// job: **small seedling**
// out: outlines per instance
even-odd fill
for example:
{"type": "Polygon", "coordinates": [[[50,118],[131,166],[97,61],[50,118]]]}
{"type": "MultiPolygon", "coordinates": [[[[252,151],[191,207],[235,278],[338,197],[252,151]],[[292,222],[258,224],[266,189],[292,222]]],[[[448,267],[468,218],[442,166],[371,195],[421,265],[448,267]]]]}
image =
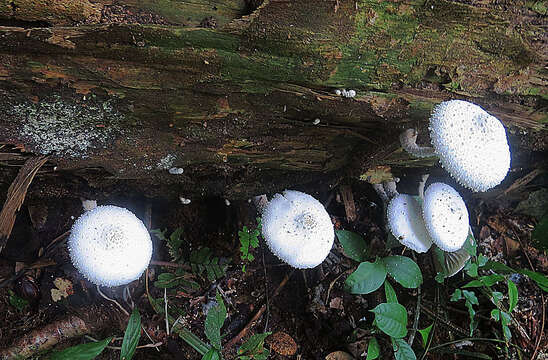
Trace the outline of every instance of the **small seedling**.
{"type": "MultiPolygon", "coordinates": [[[[261,218],[257,218],[257,228],[253,229],[248,229],[247,226],[243,226],[242,230],[238,232],[240,244],[240,257],[244,262],[251,262],[255,259],[254,255],[249,251],[252,249],[256,249],[259,245],[259,238],[261,231],[261,218]]],[[[242,267],[242,271],[245,272],[246,270],[246,263],[242,267]]]]}

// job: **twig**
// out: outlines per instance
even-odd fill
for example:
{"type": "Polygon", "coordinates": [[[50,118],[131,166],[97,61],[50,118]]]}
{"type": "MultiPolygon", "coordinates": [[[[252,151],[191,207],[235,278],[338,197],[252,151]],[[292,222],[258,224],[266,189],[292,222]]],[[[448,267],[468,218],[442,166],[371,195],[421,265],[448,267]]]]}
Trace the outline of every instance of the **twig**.
{"type": "Polygon", "coordinates": [[[268,327],[268,324],[270,312],[269,301],[268,291],[267,270],[265,262],[264,250],[264,246],[261,246],[262,258],[262,263],[264,271],[264,281],[265,293],[266,311],[265,324],[264,329],[265,333],[268,327]]]}
{"type": "Polygon", "coordinates": [[[129,317],[130,315],[128,311],[118,302],[115,300],[110,298],[103,293],[100,289],[99,285],[96,286],[97,290],[100,295],[107,300],[114,303],[116,305],[117,305],[120,310],[129,317]]]}
{"type": "MultiPolygon", "coordinates": [[[[163,342],[157,342],[159,343],[142,345],[136,347],[136,349],[146,348],[157,347],[163,345],[163,342]]],[[[91,336],[87,335],[84,336],[84,337],[94,342],[98,342],[99,340],[96,339],[91,336]]],[[[114,350],[121,350],[122,348],[123,347],[111,346],[107,346],[106,348],[114,350]]]]}
{"type": "MultiPolygon", "coordinates": [[[[420,314],[421,298],[422,297],[421,290],[421,286],[419,285],[417,289],[418,292],[416,306],[414,317],[413,326],[410,335],[408,339],[408,343],[411,347],[412,346],[417,329],[419,321],[420,314]]],[[[416,262],[416,256],[412,256],[414,257],[416,262]]]]}
{"type": "Polygon", "coordinates": [[[354,271],[354,269],[350,269],[343,272],[336,277],[330,284],[326,295],[325,304],[328,304],[329,296],[330,298],[330,293],[333,287],[338,280],[344,275],[348,273],[350,273],[354,271]]]}
{"type": "Polygon", "coordinates": [[[429,309],[423,305],[421,305],[421,310],[431,317],[438,320],[441,323],[450,329],[456,331],[462,335],[463,336],[468,336],[468,332],[464,330],[456,325],[452,324],[451,322],[443,318],[429,309]]]}
{"type": "MultiPolygon", "coordinates": [[[[243,329],[225,345],[224,349],[226,350],[232,347],[245,336],[249,331],[256,323],[257,321],[266,310],[266,304],[263,304],[261,308],[257,312],[243,329]]],[[[285,286],[293,272],[289,273],[291,274],[286,274],[284,278],[280,283],[272,295],[271,299],[277,296],[284,286],[285,286]]]]}
{"type": "MultiPolygon", "coordinates": [[[[488,338],[463,338],[461,339],[452,341],[431,347],[430,350],[431,351],[448,346],[453,344],[460,343],[464,341],[480,341],[491,342],[502,343],[506,343],[504,340],[488,338]]],[[[517,348],[519,348],[514,344],[510,344],[512,345],[517,348]]]]}
{"type": "Polygon", "coordinates": [[[186,264],[182,264],[171,262],[155,260],[151,260],[150,263],[150,265],[159,266],[172,267],[177,268],[181,268],[190,272],[191,268],[190,266],[186,264]]]}
{"type": "Polygon", "coordinates": [[[165,316],[166,332],[169,337],[170,334],[169,322],[168,317],[168,307],[167,292],[167,288],[164,288],[164,306],[165,316]]]}

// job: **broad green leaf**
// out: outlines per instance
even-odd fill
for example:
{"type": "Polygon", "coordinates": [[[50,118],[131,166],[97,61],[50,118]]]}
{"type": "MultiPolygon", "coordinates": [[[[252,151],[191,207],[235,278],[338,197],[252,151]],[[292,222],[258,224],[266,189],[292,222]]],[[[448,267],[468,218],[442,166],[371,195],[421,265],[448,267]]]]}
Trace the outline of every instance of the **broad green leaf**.
{"type": "Polygon", "coordinates": [[[506,265],[500,262],[494,261],[489,261],[491,260],[487,261],[484,267],[484,269],[488,270],[492,270],[499,273],[503,274],[507,274],[516,273],[517,271],[506,265]]]}
{"type": "Polygon", "coordinates": [[[411,259],[407,257],[403,256],[389,256],[382,259],[382,262],[385,264],[388,274],[404,287],[407,288],[417,288],[423,282],[422,275],[420,269],[416,263],[411,259]]]}
{"type": "Polygon", "coordinates": [[[367,260],[368,252],[367,244],[363,238],[357,233],[345,230],[335,230],[337,237],[343,248],[343,251],[346,256],[358,262],[361,262],[367,260]]]}
{"type": "Polygon", "coordinates": [[[462,294],[467,301],[474,305],[479,305],[478,299],[473,291],[463,290],[462,289],[462,294]]]}
{"type": "Polygon", "coordinates": [[[423,347],[426,348],[429,336],[433,327],[433,324],[431,324],[431,325],[424,329],[418,329],[418,330],[421,335],[423,347]]]}
{"type": "Polygon", "coordinates": [[[519,272],[522,274],[526,275],[532,280],[536,282],[537,284],[543,291],[548,292],[548,278],[544,275],[540,274],[540,273],[524,269],[521,269],[519,272]]]}
{"type": "Polygon", "coordinates": [[[485,266],[488,261],[488,258],[485,256],[481,254],[479,254],[477,262],[478,262],[478,266],[481,267],[485,266]]]}
{"type": "Polygon", "coordinates": [[[386,301],[387,299],[387,303],[398,303],[397,295],[396,295],[395,291],[391,285],[388,281],[386,281],[384,282],[386,301]]]}
{"type": "Polygon", "coordinates": [[[491,294],[491,301],[497,306],[499,306],[501,303],[504,296],[503,293],[497,291],[493,291],[491,294]]]}
{"type": "Polygon", "coordinates": [[[504,280],[504,276],[497,274],[491,274],[493,275],[484,276],[480,277],[476,280],[471,281],[463,286],[461,287],[464,288],[478,287],[487,286],[491,286],[495,284],[500,281],[504,280]]]}
{"type": "Polygon", "coordinates": [[[464,268],[468,275],[472,277],[477,277],[478,275],[478,266],[476,263],[468,262],[465,266],[465,268],[464,268]]]}
{"type": "Polygon", "coordinates": [[[470,256],[475,257],[477,253],[477,243],[475,239],[471,230],[469,230],[468,236],[464,243],[463,248],[467,251],[470,256]]]}
{"type": "Polygon", "coordinates": [[[409,344],[404,340],[403,339],[391,338],[395,359],[396,360],[416,360],[416,356],[413,350],[409,344]]]}
{"type": "Polygon", "coordinates": [[[223,301],[219,293],[217,291],[216,297],[217,305],[210,308],[206,316],[204,327],[204,331],[207,337],[210,341],[212,346],[216,349],[221,350],[221,338],[220,331],[224,323],[226,317],[227,311],[223,301]]]}
{"type": "Polygon", "coordinates": [[[516,286],[514,282],[509,279],[507,281],[508,290],[509,306],[509,312],[511,313],[516,306],[518,301],[518,291],[516,286]]]}
{"type": "Polygon", "coordinates": [[[492,309],[491,312],[491,318],[492,318],[496,321],[500,321],[500,310],[496,309],[492,309]]]}
{"type": "Polygon", "coordinates": [[[53,353],[49,359],[52,360],[91,360],[98,356],[110,342],[113,339],[110,337],[101,341],[88,343],[74,346],[61,351],[53,353]]]}
{"type": "Polygon", "coordinates": [[[543,249],[544,251],[548,250],[548,213],[546,213],[540,220],[532,233],[531,239],[534,247],[542,251],[543,249]]]}
{"type": "Polygon", "coordinates": [[[368,262],[362,262],[358,267],[345,281],[345,290],[353,294],[368,294],[378,289],[382,285],[385,280],[387,272],[384,263],[378,260],[374,263],[368,262]]]}
{"type": "Polygon", "coordinates": [[[395,338],[401,338],[407,335],[407,311],[401,304],[393,303],[381,303],[374,308],[371,312],[375,313],[375,322],[378,328],[386,334],[395,338]]]}
{"type": "Polygon", "coordinates": [[[367,351],[367,355],[366,360],[373,360],[378,358],[380,354],[380,348],[376,338],[372,337],[369,342],[368,344],[367,351]]]}
{"type": "Polygon", "coordinates": [[[214,348],[211,348],[202,358],[202,360],[220,360],[222,359],[220,354],[218,350],[214,348]]]}
{"type": "Polygon", "coordinates": [[[133,356],[140,339],[141,331],[141,318],[138,309],[135,307],[129,319],[128,324],[126,328],[121,349],[120,360],[130,360],[133,356]]]}

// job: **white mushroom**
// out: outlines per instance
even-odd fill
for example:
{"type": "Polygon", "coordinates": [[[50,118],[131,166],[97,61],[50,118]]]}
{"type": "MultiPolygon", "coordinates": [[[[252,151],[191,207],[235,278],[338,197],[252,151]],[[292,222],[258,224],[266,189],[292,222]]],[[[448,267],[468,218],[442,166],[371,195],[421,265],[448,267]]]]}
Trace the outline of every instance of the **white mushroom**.
{"type": "Polygon", "coordinates": [[[461,248],[466,240],[468,234],[469,224],[469,220],[468,211],[463,200],[456,190],[447,184],[439,183],[433,183],[425,191],[423,203],[423,215],[424,223],[429,234],[435,244],[441,249],[448,252],[452,252],[461,248]]]}
{"type": "Polygon", "coordinates": [[[152,253],[152,244],[149,233],[143,223],[131,212],[124,208],[113,206],[99,206],[94,209],[86,212],[74,222],[68,242],[69,253],[73,264],[89,281],[98,285],[111,287],[126,284],[140,277],[149,264],[152,253]]]}
{"type": "Polygon", "coordinates": [[[283,261],[296,268],[311,268],[320,264],[328,256],[334,241],[334,229],[329,215],[321,203],[310,195],[297,191],[287,190],[280,194],[276,194],[263,210],[262,221],[262,234],[272,252],[283,261]]]}
{"type": "Polygon", "coordinates": [[[422,253],[426,252],[432,246],[432,241],[425,227],[422,215],[421,207],[417,200],[410,195],[400,194],[392,198],[388,206],[387,211],[388,228],[399,242],[417,252],[422,253]]]}
{"type": "Polygon", "coordinates": [[[497,185],[505,178],[510,166],[510,152],[504,127],[498,119],[488,113],[479,106],[462,100],[444,101],[435,107],[431,116],[429,126],[431,141],[433,148],[417,146],[416,141],[417,132],[411,128],[400,135],[400,140],[404,149],[417,157],[433,155],[433,150],[439,156],[442,166],[462,185],[474,191],[485,191],[497,185]]]}

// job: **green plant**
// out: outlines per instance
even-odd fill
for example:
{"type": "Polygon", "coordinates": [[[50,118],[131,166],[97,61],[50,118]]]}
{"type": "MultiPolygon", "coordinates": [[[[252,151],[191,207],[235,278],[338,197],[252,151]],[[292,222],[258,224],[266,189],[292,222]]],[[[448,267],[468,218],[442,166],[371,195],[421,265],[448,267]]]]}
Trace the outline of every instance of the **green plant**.
{"type": "MultiPolygon", "coordinates": [[[[353,294],[368,294],[374,292],[384,284],[386,302],[378,305],[370,311],[375,314],[372,333],[383,333],[389,336],[393,348],[395,359],[400,360],[411,360],[416,359],[415,353],[409,344],[403,340],[407,333],[408,319],[405,307],[399,304],[395,290],[386,279],[387,275],[405,288],[418,288],[423,282],[422,274],[417,264],[410,258],[403,256],[389,256],[382,258],[377,257],[374,262],[365,261],[369,255],[366,243],[360,235],[344,230],[336,230],[336,234],[343,248],[344,253],[352,259],[360,262],[358,268],[345,280],[345,290],[353,294]]],[[[373,337],[369,342],[367,352],[367,359],[371,360],[376,359],[380,356],[380,351],[377,338],[373,337]]]]}
{"type": "MultiPolygon", "coordinates": [[[[89,360],[93,359],[101,353],[114,338],[110,337],[103,340],[74,346],[54,353],[48,358],[51,360],[89,360]]],[[[129,360],[133,357],[140,339],[141,329],[141,318],[138,310],[135,308],[130,317],[125,332],[121,348],[120,360],[129,360]]]]}
{"type": "MultiPolygon", "coordinates": [[[[261,231],[261,218],[257,218],[257,227],[254,229],[248,229],[247,226],[243,226],[242,230],[238,232],[239,239],[240,243],[240,256],[242,261],[247,262],[251,262],[255,259],[254,255],[249,250],[254,249],[259,246],[259,238],[261,231]]],[[[245,272],[246,270],[246,263],[242,267],[242,271],[245,272]]]]}
{"type": "Polygon", "coordinates": [[[9,296],[9,303],[14,307],[20,312],[23,311],[26,306],[30,303],[26,300],[20,297],[11,290],[8,290],[9,296]]]}

